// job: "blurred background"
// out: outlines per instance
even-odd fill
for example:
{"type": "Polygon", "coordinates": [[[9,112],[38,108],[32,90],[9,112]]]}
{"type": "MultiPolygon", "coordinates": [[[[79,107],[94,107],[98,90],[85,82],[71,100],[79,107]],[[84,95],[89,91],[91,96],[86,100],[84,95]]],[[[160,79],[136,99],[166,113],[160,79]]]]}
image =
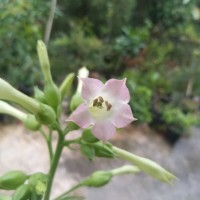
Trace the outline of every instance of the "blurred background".
{"type": "MultiPolygon", "coordinates": [[[[140,155],[148,157],[162,164],[176,174],[179,179],[173,186],[167,186],[143,175],[138,175],[134,177],[127,176],[122,180],[117,178],[109,185],[104,188],[96,190],[82,190],[78,192],[90,200],[101,200],[104,193],[104,199],[129,200],[173,200],[178,198],[182,200],[199,200],[200,194],[200,160],[199,153],[200,131],[199,127],[200,121],[200,0],[194,0],[94,0],[66,0],[58,1],[55,7],[56,0],[0,0],[0,76],[28,95],[33,95],[33,86],[37,85],[42,88],[43,82],[39,66],[36,49],[37,39],[44,39],[47,43],[54,79],[59,85],[67,73],[77,72],[80,67],[85,66],[90,70],[90,76],[104,80],[114,77],[119,79],[126,77],[131,96],[130,104],[134,114],[138,121],[119,133],[113,140],[115,144],[140,155]],[[54,17],[53,24],[49,38],[47,27],[53,13],[54,17]],[[53,8],[57,8],[52,14],[53,8]]],[[[1,116],[0,149],[0,173],[16,167],[29,171],[42,170],[48,170],[48,158],[45,154],[46,149],[39,135],[33,135],[29,133],[17,122],[10,124],[11,118],[1,116]],[[34,151],[35,152],[31,162],[26,162],[34,151]],[[33,142],[33,146],[29,147],[29,142],[33,142]],[[25,153],[24,148],[29,150],[25,153]]],[[[57,191],[64,189],[89,174],[96,169],[102,168],[117,167],[119,161],[97,160],[92,164],[77,153],[73,154],[66,152],[68,156],[63,156],[56,187],[57,191]],[[66,177],[66,186],[62,177],[66,177]]]]}

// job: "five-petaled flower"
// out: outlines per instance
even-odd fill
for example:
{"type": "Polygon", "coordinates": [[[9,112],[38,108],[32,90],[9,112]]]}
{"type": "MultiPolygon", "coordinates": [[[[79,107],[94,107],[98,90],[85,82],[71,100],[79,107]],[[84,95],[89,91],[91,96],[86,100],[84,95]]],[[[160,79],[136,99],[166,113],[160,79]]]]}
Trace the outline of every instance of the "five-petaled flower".
{"type": "Polygon", "coordinates": [[[115,133],[117,128],[121,128],[127,125],[136,119],[133,117],[131,109],[128,103],[130,99],[130,95],[127,87],[126,86],[126,79],[121,80],[113,79],[108,80],[104,85],[101,81],[91,78],[80,78],[83,84],[81,94],[84,101],[71,115],[66,121],[72,121],[78,125],[82,128],[87,128],[93,125],[92,132],[94,136],[101,140],[105,141],[110,139],[115,133]]]}

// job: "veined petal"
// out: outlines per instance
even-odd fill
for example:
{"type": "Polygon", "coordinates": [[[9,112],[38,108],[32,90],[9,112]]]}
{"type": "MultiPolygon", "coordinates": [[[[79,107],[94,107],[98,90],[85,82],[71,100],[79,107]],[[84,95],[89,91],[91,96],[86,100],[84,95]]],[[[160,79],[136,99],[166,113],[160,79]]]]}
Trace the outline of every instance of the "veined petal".
{"type": "Polygon", "coordinates": [[[94,124],[94,122],[92,118],[89,113],[87,104],[84,103],[80,105],[71,115],[66,121],[71,121],[75,123],[82,128],[86,128],[90,125],[94,124]]]}
{"type": "Polygon", "coordinates": [[[115,127],[120,128],[124,127],[133,121],[136,120],[133,116],[130,106],[127,104],[121,104],[116,108],[115,112],[112,117],[111,120],[112,123],[115,127]]]}
{"type": "Polygon", "coordinates": [[[88,101],[95,97],[99,92],[100,91],[101,91],[104,85],[102,82],[96,79],[90,78],[81,78],[80,76],[80,79],[82,82],[83,83],[82,88],[82,92],[81,94],[83,99],[87,101],[88,101]]]}
{"type": "Polygon", "coordinates": [[[92,132],[96,138],[101,139],[99,140],[105,141],[110,140],[108,139],[112,138],[116,131],[116,129],[112,123],[108,121],[102,121],[100,122],[96,122],[96,123],[93,128],[92,131],[92,132]]]}
{"type": "Polygon", "coordinates": [[[119,101],[122,101],[124,103],[128,103],[130,99],[130,96],[129,91],[126,85],[126,79],[120,80],[115,79],[111,79],[107,81],[104,86],[103,91],[105,93],[110,95],[108,96],[110,96],[115,99],[119,101]]]}

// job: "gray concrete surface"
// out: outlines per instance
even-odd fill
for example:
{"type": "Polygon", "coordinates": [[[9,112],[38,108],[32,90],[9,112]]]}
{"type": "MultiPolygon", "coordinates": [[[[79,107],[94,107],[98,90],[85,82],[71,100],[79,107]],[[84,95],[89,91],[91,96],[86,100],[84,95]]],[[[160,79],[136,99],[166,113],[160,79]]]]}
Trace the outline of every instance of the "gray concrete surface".
{"type": "MultiPolygon", "coordinates": [[[[196,128],[191,129],[191,136],[187,138],[181,138],[172,149],[163,139],[148,128],[144,126],[137,128],[129,127],[117,135],[113,140],[114,144],[140,156],[144,156],[158,162],[160,164],[175,174],[178,178],[173,185],[168,185],[153,179],[142,173],[135,175],[126,175],[115,177],[111,183],[102,188],[95,189],[87,188],[78,189],[74,194],[83,195],[88,200],[200,200],[200,129],[196,128]]],[[[40,171],[47,172],[49,163],[46,146],[41,136],[37,133],[30,133],[23,128],[21,124],[0,127],[0,174],[10,170],[23,170],[29,173],[40,171]]],[[[100,159],[99,158],[92,162],[80,155],[78,151],[74,151],[64,150],[54,184],[53,197],[78,182],[82,178],[87,176],[95,170],[109,169],[121,166],[126,162],[120,160],[100,159]]]]}

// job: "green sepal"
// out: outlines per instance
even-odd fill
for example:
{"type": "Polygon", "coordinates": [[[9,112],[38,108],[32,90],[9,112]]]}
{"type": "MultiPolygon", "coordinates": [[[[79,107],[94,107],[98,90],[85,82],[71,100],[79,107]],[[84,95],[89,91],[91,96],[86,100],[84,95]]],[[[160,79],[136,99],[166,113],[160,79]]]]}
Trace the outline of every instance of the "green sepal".
{"type": "Polygon", "coordinates": [[[82,182],[82,185],[90,187],[101,187],[105,185],[110,182],[113,176],[113,174],[111,172],[107,171],[98,171],[96,172],[95,172],[90,176],[82,182]]]}
{"type": "Polygon", "coordinates": [[[13,195],[12,198],[12,200],[26,200],[30,199],[31,195],[31,189],[30,185],[24,184],[25,185],[21,185],[20,188],[19,186],[13,195]]]}
{"type": "Polygon", "coordinates": [[[86,156],[89,160],[93,160],[95,156],[95,151],[94,147],[86,144],[81,144],[80,149],[82,154],[86,156]]]}
{"type": "Polygon", "coordinates": [[[47,185],[48,177],[47,175],[41,172],[37,172],[39,173],[36,173],[30,176],[29,180],[29,184],[30,184],[33,191],[38,195],[43,195],[45,193],[47,185]]]}
{"type": "Polygon", "coordinates": [[[44,97],[44,92],[41,90],[36,86],[34,88],[34,98],[39,101],[39,102],[44,103],[46,104],[45,95],[44,97]]]}
{"type": "Polygon", "coordinates": [[[67,122],[67,126],[64,131],[66,133],[70,132],[71,131],[80,129],[80,127],[76,124],[73,122],[67,122]]]}
{"type": "Polygon", "coordinates": [[[11,190],[13,190],[17,188],[25,182],[27,178],[27,176],[24,172],[20,171],[10,171],[12,172],[7,172],[7,173],[0,177],[0,189],[11,190]]]}
{"type": "Polygon", "coordinates": [[[91,131],[91,129],[84,129],[82,134],[82,138],[85,142],[92,143],[98,142],[99,140],[95,137],[94,136],[91,131]]]}
{"type": "Polygon", "coordinates": [[[49,106],[41,103],[40,106],[40,110],[36,115],[36,119],[43,124],[49,125],[56,121],[56,115],[53,109],[49,106]]]}
{"type": "Polygon", "coordinates": [[[44,92],[45,98],[46,101],[48,105],[49,105],[57,112],[58,107],[60,104],[61,100],[61,96],[60,92],[58,88],[55,84],[51,82],[52,83],[49,83],[45,84],[44,92]]]}
{"type": "Polygon", "coordinates": [[[33,192],[32,190],[31,197],[30,199],[33,200],[42,200],[42,197],[44,196],[40,195],[37,195],[34,190],[33,192]]]}
{"type": "Polygon", "coordinates": [[[98,157],[114,158],[116,157],[116,155],[112,148],[112,145],[108,143],[109,144],[104,144],[101,142],[96,142],[98,143],[94,143],[94,146],[93,144],[95,151],[95,156],[98,157]]]}

